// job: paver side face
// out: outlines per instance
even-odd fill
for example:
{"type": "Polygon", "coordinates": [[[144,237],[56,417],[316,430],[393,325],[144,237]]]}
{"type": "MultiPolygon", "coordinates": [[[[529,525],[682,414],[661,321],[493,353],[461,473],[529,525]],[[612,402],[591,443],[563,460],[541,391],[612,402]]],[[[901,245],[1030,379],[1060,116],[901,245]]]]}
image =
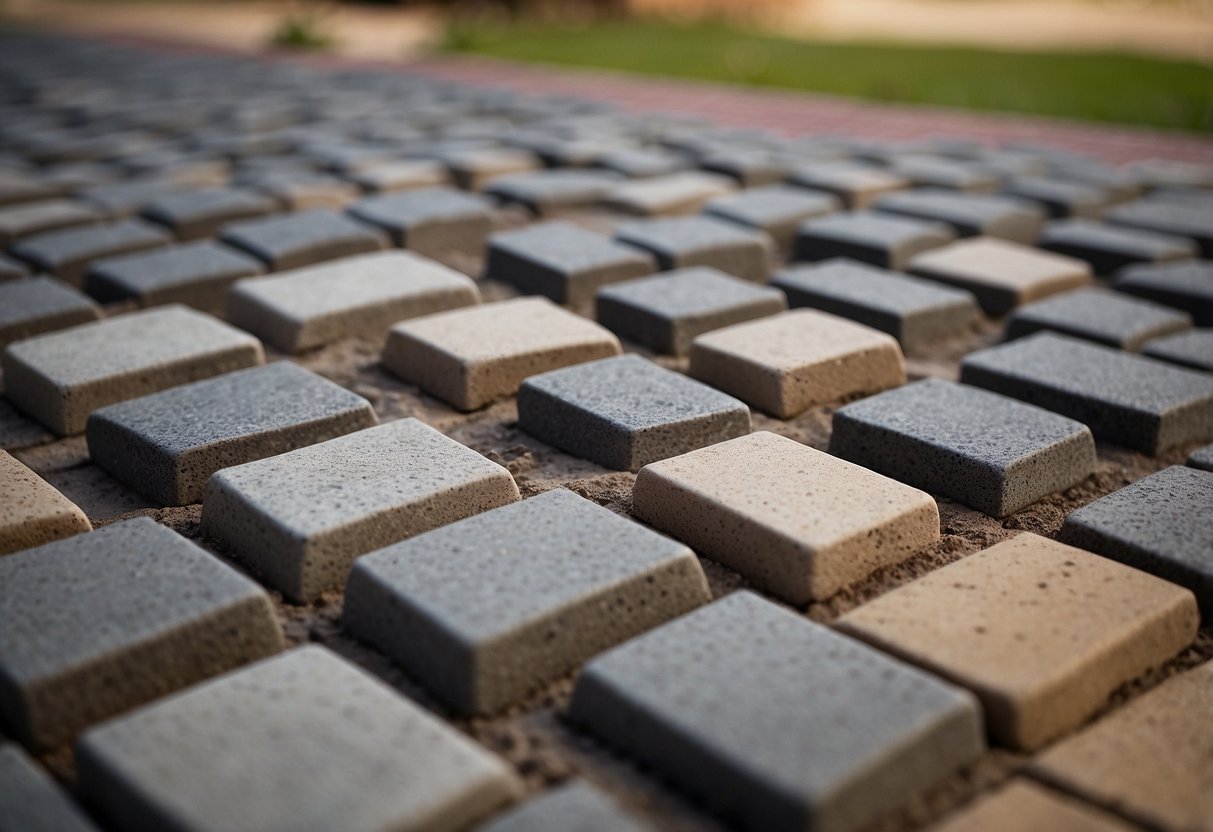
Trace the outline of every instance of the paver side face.
{"type": "Polygon", "coordinates": [[[66,284],[49,277],[38,276],[0,284],[0,349],[16,341],[98,319],[101,311],[91,300],[66,284]]]}
{"type": "Polygon", "coordinates": [[[73,503],[48,483],[5,451],[0,451],[0,556],[91,530],[92,526],[85,514],[73,503]]]}
{"type": "Polygon", "coordinates": [[[923,492],[794,441],[766,432],[759,432],[645,466],[640,472],[633,493],[633,509],[640,519],[692,546],[695,550],[742,573],[756,585],[794,605],[824,599],[885,565],[899,562],[939,539],[938,511],[934,500],[923,492]]]}
{"type": "Polygon", "coordinates": [[[67,795],[40,767],[14,744],[0,741],[0,807],[4,807],[0,820],[0,828],[6,832],[98,832],[98,829],[67,795]]]}
{"type": "Polygon", "coordinates": [[[1036,832],[1040,830],[1063,830],[1067,832],[1129,832],[1136,828],[1081,801],[1039,785],[1025,778],[1015,778],[1007,785],[985,798],[979,798],[975,804],[949,816],[939,825],[931,827],[931,832],[1036,832]]]}
{"type": "Polygon", "coordinates": [[[85,279],[87,293],[103,302],[116,302],[134,298],[144,307],[175,303],[181,303],[203,311],[220,314],[224,311],[228,289],[235,280],[264,272],[263,266],[250,256],[208,239],[153,251],[99,260],[91,264],[85,279]]]}
{"type": "Polygon", "coordinates": [[[1139,350],[1151,338],[1182,331],[1191,328],[1191,318],[1187,314],[1144,300],[1133,298],[1101,288],[1092,287],[1072,291],[1030,304],[1016,311],[1007,322],[1006,339],[1010,340],[1043,330],[1056,331],[1132,351],[1139,350]]]}
{"type": "Polygon", "coordinates": [[[578,679],[570,709],[570,718],[615,747],[631,754],[746,829],[757,830],[813,830],[847,832],[862,826],[979,757],[983,749],[978,708],[968,694],[747,592],[738,592],[625,644],[588,663],[578,679]]]}
{"type": "Polygon", "coordinates": [[[217,679],[97,728],[82,739],[77,748],[82,793],[115,826],[181,832],[251,832],[289,828],[305,832],[400,830],[404,832],[457,832],[517,797],[521,786],[503,762],[382,683],[323,648],[310,645],[217,679]]]}
{"type": "Polygon", "coordinates": [[[845,614],[836,624],[844,631],[964,685],[981,697],[991,734],[1001,743],[1022,750],[1036,749],[1080,724],[1101,707],[1112,690],[1172,657],[1191,642],[1200,621],[1194,598],[1188,590],[1115,562],[1034,534],[1023,534],[935,571],[845,614]]]}

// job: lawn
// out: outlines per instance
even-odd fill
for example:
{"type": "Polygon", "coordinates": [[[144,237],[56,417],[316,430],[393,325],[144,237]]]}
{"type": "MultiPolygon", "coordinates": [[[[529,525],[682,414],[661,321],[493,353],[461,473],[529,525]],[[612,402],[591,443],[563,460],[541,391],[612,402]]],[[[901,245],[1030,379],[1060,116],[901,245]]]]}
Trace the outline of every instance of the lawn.
{"type": "Polygon", "coordinates": [[[822,92],[880,100],[1026,113],[1213,133],[1213,67],[1190,62],[1113,52],[1017,52],[953,47],[927,47],[880,43],[838,43],[784,38],[713,23],[685,25],[651,21],[617,21],[584,26],[524,22],[506,27],[454,25],[448,30],[445,49],[510,59],[623,70],[650,74],[822,92]]]}

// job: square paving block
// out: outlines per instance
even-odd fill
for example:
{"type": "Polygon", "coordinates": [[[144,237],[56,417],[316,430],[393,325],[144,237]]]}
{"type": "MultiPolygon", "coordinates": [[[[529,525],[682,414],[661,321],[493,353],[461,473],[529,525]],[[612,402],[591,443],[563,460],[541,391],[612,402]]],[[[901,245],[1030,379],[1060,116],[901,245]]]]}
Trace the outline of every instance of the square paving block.
{"type": "Polygon", "coordinates": [[[1213,812],[1209,785],[1213,780],[1213,720],[1208,719],[1210,694],[1213,689],[1213,662],[1206,663],[1177,675],[1028,762],[1029,774],[1090,802],[1109,807],[1153,829],[1206,829],[1213,812]]]}
{"type": "Polygon", "coordinates": [[[351,633],[384,651],[459,713],[490,714],[515,703],[536,688],[571,671],[591,656],[709,601],[711,596],[701,567],[692,550],[569,491],[558,489],[459,521],[363,557],[354,563],[345,598],[343,624],[351,633]]]}
{"type": "Polygon", "coordinates": [[[1176,465],[1139,480],[1068,514],[1059,535],[1061,540],[1149,572],[1189,588],[1196,594],[1206,618],[1213,617],[1213,525],[1209,521],[1213,505],[1213,472],[1176,465]]]}
{"type": "Polygon", "coordinates": [[[484,277],[512,284],[523,293],[543,295],[556,302],[586,311],[593,305],[595,293],[601,286],[650,274],[658,270],[655,256],[567,222],[553,221],[495,234],[490,238],[484,277]]]}
{"type": "Polygon", "coordinates": [[[228,318],[234,324],[253,333],[282,352],[296,353],[355,336],[382,341],[392,324],[407,319],[479,303],[479,289],[470,278],[436,262],[408,251],[389,251],[362,255],[274,275],[241,280],[229,291],[228,318]]]}
{"type": "Polygon", "coordinates": [[[1103,217],[1108,224],[1174,235],[1194,240],[1199,248],[1201,256],[1208,258],[1213,257],[1213,215],[1207,211],[1193,210],[1192,206],[1167,200],[1147,198],[1112,207],[1103,217]]]}
{"type": "Polygon", "coordinates": [[[1096,274],[1109,275],[1124,267],[1139,263],[1157,263],[1188,260],[1198,255],[1197,244],[1189,238],[1132,228],[1121,227],[1082,219],[1067,219],[1047,223],[1035,243],[1044,249],[1087,261],[1096,274]]]}
{"type": "Polygon", "coordinates": [[[1150,339],[1190,329],[1192,321],[1188,314],[1145,300],[1133,298],[1098,287],[1088,287],[1064,293],[1020,307],[1008,318],[1005,335],[1008,341],[1041,331],[1052,331],[1131,351],[1138,351],[1150,339]]]}
{"type": "Polygon", "coordinates": [[[908,188],[911,184],[905,177],[891,170],[853,162],[840,161],[809,164],[794,169],[788,180],[794,185],[814,190],[827,192],[837,197],[848,210],[860,210],[870,207],[881,194],[908,188]]]}
{"type": "Polygon", "coordinates": [[[1142,355],[1195,369],[1213,373],[1213,329],[1206,328],[1189,330],[1178,334],[1151,339],[1142,348],[1142,355]]]}
{"type": "Polygon", "coordinates": [[[1089,429],[1079,422],[1001,395],[939,379],[928,379],[847,405],[833,414],[830,453],[930,492],[945,495],[997,518],[1012,514],[1048,495],[1074,486],[1094,472],[1097,464],[1095,442],[1089,429]]]}
{"type": "Polygon", "coordinates": [[[689,375],[727,392],[780,419],[792,419],[812,406],[856,395],[873,393],[903,384],[906,378],[903,356],[896,340],[887,334],[831,314],[809,309],[799,309],[715,330],[696,337],[691,345],[689,375]]]}
{"type": "Polygon", "coordinates": [[[209,677],[283,649],[282,631],[268,595],[257,585],[179,534],[146,518],[136,518],[0,558],[0,716],[17,739],[38,752],[55,748],[89,725],[209,677]]]}
{"type": "Polygon", "coordinates": [[[751,188],[735,194],[711,200],[704,208],[705,213],[737,224],[747,228],[767,233],[783,248],[790,247],[799,224],[803,221],[837,212],[841,207],[841,201],[832,194],[784,185],[772,185],[765,187],[751,188]]]}
{"type": "Polygon", "coordinates": [[[791,260],[816,261],[844,257],[899,271],[904,270],[912,257],[918,253],[941,247],[956,237],[950,226],[937,222],[886,215],[874,211],[832,215],[803,222],[797,229],[791,260]]]}
{"type": "Polygon", "coordinates": [[[907,265],[911,274],[964,289],[973,293],[985,311],[992,316],[1002,316],[1021,304],[1089,285],[1093,282],[1090,266],[1081,260],[994,238],[980,237],[960,241],[944,247],[922,253],[910,259],[907,265]]]}
{"type": "Polygon", "coordinates": [[[766,233],[740,228],[735,224],[705,216],[693,217],[663,218],[624,223],[616,231],[616,240],[651,253],[664,271],[692,266],[708,266],[743,279],[764,284],[767,280],[772,241],[766,233]]]}
{"type": "Polygon", "coordinates": [[[91,261],[104,257],[121,255],[163,247],[171,242],[171,238],[166,232],[151,224],[137,219],[129,219],[112,223],[45,232],[19,241],[11,250],[14,255],[32,264],[39,270],[50,274],[77,286],[83,286],[85,274],[91,261]]]}
{"type": "Polygon", "coordinates": [[[532,153],[523,149],[490,147],[489,148],[461,150],[443,154],[441,159],[448,166],[457,185],[461,188],[472,191],[482,190],[488,182],[499,176],[527,171],[533,171],[542,167],[540,160],[532,153]]]}
{"type": "Polygon", "coordinates": [[[1177,263],[1143,264],[1130,266],[1117,273],[1112,286],[1117,290],[1161,303],[1189,312],[1197,326],[1213,327],[1213,261],[1190,261],[1177,263]]]}
{"type": "Polygon", "coordinates": [[[940,286],[934,283],[843,258],[838,258],[811,265],[793,266],[774,274],[771,285],[783,291],[791,307],[810,307],[853,320],[896,337],[904,350],[916,349],[939,340],[971,331],[980,318],[977,302],[970,292],[940,286]]]}
{"type": "Polygon", "coordinates": [[[136,254],[109,258],[92,263],[85,278],[85,291],[102,302],[119,302],[134,298],[143,307],[180,303],[208,312],[223,313],[229,288],[237,279],[261,274],[265,268],[255,258],[214,241],[204,240],[136,254]]]}
{"type": "Polygon", "coordinates": [[[930,832],[1036,832],[1040,830],[1063,830],[1067,832],[1131,832],[1136,828],[1079,800],[1061,794],[1027,779],[1017,777],[1004,786],[945,818],[940,824],[930,827],[930,832]]]}
{"type": "Polygon", "coordinates": [[[750,593],[741,590],[591,660],[578,677],[569,712],[571,719],[617,749],[640,758],[643,763],[743,829],[765,832],[801,831],[850,832],[867,825],[976,760],[984,751],[980,712],[970,694],[750,593]]]}
{"type": "Polygon", "coordinates": [[[27,264],[0,253],[0,284],[29,276],[29,268],[27,264]]]}
{"type": "Polygon", "coordinates": [[[165,505],[184,505],[201,501],[207,479],[217,470],[277,454],[374,425],[378,421],[369,403],[363,398],[291,362],[278,363],[237,371],[94,410],[87,423],[87,441],[92,462],[147,498],[165,505]]]}
{"type": "Polygon", "coordinates": [[[219,236],[221,241],[255,256],[271,270],[293,269],[324,261],[377,251],[386,247],[386,236],[373,228],[332,211],[317,210],[283,216],[249,220],[228,225],[219,236]]]}
{"type": "Polygon", "coordinates": [[[104,218],[103,212],[86,202],[64,199],[54,199],[0,207],[0,248],[9,246],[21,239],[45,232],[97,224],[104,218]]]}
{"type": "Polygon", "coordinates": [[[5,451],[0,451],[0,556],[71,536],[92,530],[92,525],[81,509],[39,476],[5,451]]]}
{"type": "Polygon", "coordinates": [[[169,228],[179,240],[187,241],[214,236],[221,227],[231,222],[265,216],[278,211],[277,203],[270,197],[245,188],[217,187],[165,195],[155,198],[142,209],[142,216],[169,228]]]}
{"type": "Polygon", "coordinates": [[[476,828],[476,832],[653,832],[653,828],[624,810],[608,795],[585,781],[579,780],[551,788],[523,804],[476,828]]]}
{"type": "Polygon", "coordinates": [[[182,384],[263,363],[264,355],[260,341],[208,315],[175,305],[110,318],[35,337],[9,345],[2,356],[7,398],[19,409],[59,435],[83,433],[88,415],[97,408],[182,384]]]}
{"type": "Polygon", "coordinates": [[[89,818],[36,762],[25,754],[17,745],[0,741],[0,807],[4,808],[0,816],[0,832],[99,832],[97,828],[89,818]]]}
{"type": "Polygon", "coordinates": [[[756,586],[789,603],[799,605],[830,597],[840,590],[863,579],[882,566],[898,563],[940,539],[937,503],[926,493],[825,453],[768,432],[759,432],[645,466],[639,473],[633,493],[633,511],[639,519],[687,543],[699,553],[738,571],[756,586]]]}
{"type": "Polygon", "coordinates": [[[1104,191],[1092,185],[1041,177],[1014,177],[1002,186],[1002,193],[1038,204],[1053,218],[1079,218],[1098,219],[1106,209],[1111,197],[1104,191]]]}
{"type": "Polygon", "coordinates": [[[616,186],[602,201],[605,208],[625,213],[642,216],[681,215],[698,213],[710,200],[732,193],[737,189],[736,183],[727,176],[699,171],[683,171],[645,179],[625,182],[616,186]]]}
{"type": "Polygon", "coordinates": [[[409,417],[261,460],[221,470],[209,479],[203,501],[202,530],[294,602],[309,603],[323,592],[342,588],[356,557],[428,530],[519,499],[518,489],[507,470],[417,420],[409,417]]]}
{"type": "Polygon", "coordinates": [[[925,188],[886,194],[875,201],[873,208],[878,212],[946,223],[961,237],[986,236],[1027,244],[1034,241],[1046,219],[1043,210],[1029,202],[1011,197],[925,188]]]}
{"type": "Polygon", "coordinates": [[[299,832],[457,832],[517,798],[523,789],[507,764],[375,678],[321,646],[306,646],[193,688],[92,730],[81,739],[77,749],[82,796],[116,829],[159,829],[186,832],[261,832],[290,829],[299,832]]]}
{"type": "Polygon", "coordinates": [[[484,192],[507,202],[521,204],[536,214],[541,215],[564,209],[590,207],[605,197],[619,185],[622,177],[612,172],[581,169],[558,169],[509,174],[496,177],[483,188],[484,192]]]}
{"type": "Polygon", "coordinates": [[[484,197],[448,188],[419,188],[411,190],[368,197],[347,208],[352,217],[388,232],[395,244],[427,256],[437,256],[454,252],[471,255],[480,255],[491,228],[490,202],[484,197]]]}
{"type": "Polygon", "coordinates": [[[376,164],[351,174],[350,179],[368,192],[378,194],[449,185],[452,181],[449,169],[439,161],[430,159],[389,161],[376,164]]]}
{"type": "Polygon", "coordinates": [[[617,338],[607,330],[541,298],[523,298],[444,312],[400,323],[391,328],[381,361],[390,372],[463,411],[475,410],[501,398],[513,396],[524,379],[541,372],[619,354],[622,350],[617,338]]]}
{"type": "Polygon", "coordinates": [[[1023,534],[943,567],[864,604],[834,622],[839,629],[971,689],[981,699],[990,734],[1000,743],[1022,751],[1034,750],[1074,728],[1103,707],[1112,691],[1173,657],[1193,640],[1200,620],[1195,600],[1188,590],[1088,552],[1030,533],[1023,534]]]}
{"type": "Polygon", "coordinates": [[[648,463],[747,434],[750,430],[750,411],[742,402],[674,371],[663,368],[639,356],[627,355],[572,366],[529,377],[518,390],[518,426],[538,439],[574,455],[613,469],[636,471],[648,463]]]}
{"type": "Polygon", "coordinates": [[[0,349],[18,340],[96,320],[100,317],[100,310],[91,300],[70,286],[53,278],[39,276],[0,283],[0,349]]]}
{"type": "Polygon", "coordinates": [[[691,267],[603,287],[598,293],[596,308],[597,321],[623,338],[662,353],[684,356],[690,352],[692,339],[705,332],[783,312],[788,303],[778,290],[734,277],[709,267],[691,267]]]}
{"type": "Polygon", "coordinates": [[[960,381],[1017,398],[1084,422],[1098,438],[1156,455],[1177,445],[1213,439],[1213,376],[1053,333],[1040,333],[1008,343],[970,353],[962,359],[960,381]]]}

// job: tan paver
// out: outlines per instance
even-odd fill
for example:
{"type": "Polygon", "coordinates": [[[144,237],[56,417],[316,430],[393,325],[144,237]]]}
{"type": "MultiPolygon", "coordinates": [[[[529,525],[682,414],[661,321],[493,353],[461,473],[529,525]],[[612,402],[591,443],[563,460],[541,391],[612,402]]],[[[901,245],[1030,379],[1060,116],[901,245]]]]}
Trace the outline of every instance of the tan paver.
{"type": "Polygon", "coordinates": [[[1108,814],[1027,780],[1017,778],[1004,787],[945,819],[941,824],[931,827],[931,832],[1046,832],[1131,832],[1133,827],[1108,814]]]}
{"type": "Polygon", "coordinates": [[[5,451],[0,450],[0,556],[91,530],[91,524],[81,509],[35,473],[5,451]]]}
{"type": "Polygon", "coordinates": [[[779,418],[790,419],[816,404],[833,401],[857,394],[870,394],[901,385],[906,381],[904,358],[895,338],[871,328],[822,311],[801,309],[723,328],[695,337],[691,347],[689,374],[779,418]]]}
{"type": "Polygon", "coordinates": [[[794,605],[827,598],[848,585],[860,581],[882,566],[899,562],[939,539],[939,517],[935,501],[926,493],[776,434],[759,432],[645,466],[638,475],[633,494],[633,510],[638,518],[686,543],[701,554],[735,569],[757,586],[794,605]]]}
{"type": "Polygon", "coordinates": [[[629,214],[648,216],[694,214],[700,211],[710,200],[727,195],[737,190],[736,182],[727,176],[697,171],[684,171],[655,177],[625,182],[617,187],[605,198],[604,203],[609,208],[629,214]]]}
{"type": "Polygon", "coordinates": [[[1069,731],[1101,707],[1113,689],[1170,658],[1193,639],[1200,619],[1192,592],[1129,567],[1030,533],[1025,533],[915,580],[853,611],[835,622],[839,628],[971,688],[982,700],[990,732],[1000,742],[1018,749],[1033,750],[1069,731]]]}
{"type": "Polygon", "coordinates": [[[475,410],[497,399],[512,396],[526,377],[553,369],[622,353],[618,339],[604,328],[563,309],[544,298],[523,298],[430,315],[401,323],[392,328],[382,358],[386,369],[461,410],[475,410]]]}

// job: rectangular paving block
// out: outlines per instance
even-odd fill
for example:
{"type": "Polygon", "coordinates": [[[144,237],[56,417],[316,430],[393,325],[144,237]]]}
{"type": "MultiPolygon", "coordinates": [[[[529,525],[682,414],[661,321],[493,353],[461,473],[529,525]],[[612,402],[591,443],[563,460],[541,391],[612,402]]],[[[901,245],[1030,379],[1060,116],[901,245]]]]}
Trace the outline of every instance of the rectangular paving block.
{"type": "Polygon", "coordinates": [[[747,228],[767,233],[779,246],[789,248],[801,221],[837,212],[841,207],[841,201],[833,194],[785,185],[770,185],[764,187],[750,188],[734,194],[710,200],[704,208],[704,213],[732,222],[747,228]]]}
{"type": "Polygon", "coordinates": [[[409,251],[388,251],[355,256],[275,275],[239,280],[229,292],[227,307],[228,319],[284,353],[297,353],[354,336],[382,340],[391,326],[398,321],[480,303],[480,294],[475,282],[461,273],[409,251]]]}
{"type": "Polygon", "coordinates": [[[143,307],[180,303],[206,312],[223,313],[229,288],[237,279],[261,274],[265,268],[255,258],[214,241],[203,240],[137,254],[106,258],[92,263],[85,278],[85,291],[102,302],[119,302],[134,298],[143,307]]]}
{"type": "Polygon", "coordinates": [[[320,646],[305,646],[198,686],[92,730],[77,745],[81,794],[114,829],[178,829],[184,832],[260,832],[289,829],[299,832],[381,832],[458,832],[520,796],[521,785],[507,764],[371,675],[320,646]]]}
{"type": "Polygon", "coordinates": [[[1068,832],[1131,832],[1136,828],[1079,800],[1061,794],[1025,778],[1017,777],[1005,785],[946,817],[941,823],[930,827],[931,832],[1035,832],[1039,830],[1064,830],[1068,832]]]}
{"type": "Polygon", "coordinates": [[[369,193],[376,194],[450,185],[452,180],[449,169],[439,161],[431,159],[411,159],[407,160],[391,160],[373,164],[349,174],[350,179],[369,193]]]}
{"type": "Polygon", "coordinates": [[[438,256],[453,253],[477,255],[482,252],[491,228],[490,202],[484,197],[448,188],[420,188],[414,190],[370,196],[349,207],[348,212],[356,219],[387,232],[395,245],[409,249],[426,256],[438,256]]]}
{"type": "Polygon", "coordinates": [[[209,479],[203,499],[202,531],[289,599],[308,604],[325,591],[343,589],[351,564],[361,555],[437,527],[520,499],[509,471],[415,419],[409,418],[362,430],[265,459],[223,469],[209,479]]]}
{"type": "Polygon", "coordinates": [[[867,825],[976,760],[984,751],[980,712],[968,693],[746,591],[739,591],[591,660],[578,677],[569,711],[570,718],[613,747],[633,756],[741,828],[771,832],[812,829],[821,832],[850,832],[867,825]]]}
{"type": "Polygon", "coordinates": [[[258,191],[271,197],[289,211],[302,212],[325,209],[334,211],[339,210],[361,197],[361,189],[352,183],[333,175],[306,171],[297,173],[293,172],[272,173],[251,179],[248,183],[258,191]]]}
{"type": "Polygon", "coordinates": [[[693,166],[693,161],[684,154],[657,148],[623,148],[600,156],[595,161],[594,166],[619,173],[631,179],[649,179],[673,174],[684,171],[693,166]]]}
{"type": "Polygon", "coordinates": [[[88,726],[163,695],[282,649],[282,631],[268,595],[257,585],[179,534],[146,518],[136,518],[0,558],[0,716],[17,739],[37,752],[55,748],[88,726]]]}
{"type": "Polygon", "coordinates": [[[569,169],[541,170],[507,174],[495,177],[484,186],[483,192],[507,203],[521,204],[535,214],[544,215],[563,210],[593,206],[607,196],[620,184],[622,177],[613,172],[573,168],[569,169]]]}
{"type": "Polygon", "coordinates": [[[911,274],[967,290],[974,294],[985,311],[992,316],[1003,316],[1021,304],[1089,285],[1093,282],[1090,266],[1079,259],[1043,251],[1008,241],[980,237],[961,241],[913,256],[906,265],[911,274]]]}
{"type": "Polygon", "coordinates": [[[698,159],[698,164],[701,169],[730,176],[738,182],[743,188],[752,189],[774,185],[786,179],[790,172],[791,162],[776,153],[760,149],[754,150],[746,148],[733,149],[723,148],[710,151],[698,159]]]}
{"type": "Polygon", "coordinates": [[[850,161],[814,163],[794,168],[788,181],[794,185],[831,194],[837,197],[848,210],[855,211],[869,208],[882,194],[907,188],[911,185],[904,176],[888,169],[850,161]]]}
{"type": "Polygon", "coordinates": [[[877,212],[946,223],[961,237],[985,236],[1008,240],[1028,245],[1035,240],[1045,220],[1045,214],[1039,207],[1013,197],[976,193],[967,193],[931,188],[922,188],[886,194],[877,199],[872,207],[877,212]]]}
{"type": "Polygon", "coordinates": [[[694,214],[698,212],[711,200],[737,191],[736,183],[727,176],[700,171],[682,171],[644,179],[631,180],[618,185],[601,200],[604,208],[628,214],[648,217],[694,214]]]}
{"type": "Polygon", "coordinates": [[[799,309],[711,331],[693,339],[688,373],[780,419],[791,419],[815,405],[899,386],[906,381],[904,361],[898,342],[885,333],[831,314],[810,309],[799,309]]]}
{"type": "Polygon", "coordinates": [[[1158,263],[1192,259],[1198,254],[1197,244],[1189,238],[1132,228],[1120,227],[1084,219],[1054,220],[1046,224],[1036,242],[1039,247],[1088,262],[1096,274],[1109,275],[1124,267],[1139,263],[1158,263]]]}
{"type": "Polygon", "coordinates": [[[89,818],[37,763],[29,757],[15,744],[0,741],[0,809],[0,832],[98,832],[98,828],[89,818]]]}
{"type": "Polygon", "coordinates": [[[1000,743],[1019,750],[1034,750],[1073,729],[1101,708],[1114,690],[1183,650],[1195,637],[1200,618],[1192,594],[1181,587],[1057,541],[1026,533],[947,565],[860,606],[834,622],[839,629],[971,689],[981,699],[990,734],[1000,743]]]}
{"type": "Polygon", "coordinates": [[[596,291],[602,286],[651,274],[657,270],[656,257],[565,221],[550,221],[493,235],[489,241],[484,278],[509,283],[525,294],[538,294],[578,310],[587,310],[592,307],[596,291]]]}
{"type": "Polygon", "coordinates": [[[1209,698],[1213,685],[1213,662],[1206,662],[1196,668],[1180,673],[1028,762],[1029,774],[1097,805],[1108,807],[1153,829],[1201,829],[1207,827],[1213,808],[1208,785],[1213,779],[1213,721],[1208,719],[1209,698]]]}
{"type": "Polygon", "coordinates": [[[597,321],[624,339],[662,353],[684,356],[689,353],[693,339],[704,332],[782,312],[788,307],[782,292],[734,277],[709,267],[691,267],[606,286],[599,290],[596,302],[597,321]]]}
{"type": "Polygon", "coordinates": [[[219,235],[221,241],[254,256],[272,270],[292,269],[325,261],[377,251],[386,247],[386,236],[373,228],[336,212],[324,210],[313,210],[285,216],[262,218],[233,223],[225,227],[219,235]]]}
{"type": "Polygon", "coordinates": [[[575,780],[552,788],[476,828],[476,832],[608,832],[653,832],[653,827],[625,811],[607,794],[583,780],[575,780]]]}
{"type": "Polygon", "coordinates": [[[100,317],[100,310],[91,300],[70,286],[54,278],[39,276],[0,283],[0,350],[14,341],[96,320],[100,317]]]}
{"type": "Polygon", "coordinates": [[[1011,340],[1040,331],[1052,331],[1131,351],[1138,351],[1150,339],[1186,330],[1191,327],[1191,318],[1185,313],[1142,299],[1133,298],[1098,287],[1088,287],[1060,294],[1022,306],[1011,315],[1006,324],[1005,338],[1011,340]]]}
{"type": "Polygon", "coordinates": [[[898,271],[904,270],[914,255],[945,245],[954,239],[955,235],[950,226],[938,222],[894,216],[868,211],[833,215],[803,222],[797,229],[791,260],[817,261],[843,257],[898,271]]]}
{"type": "Polygon", "coordinates": [[[1213,472],[1177,465],[1141,479],[1070,513],[1066,518],[1059,535],[1060,540],[1122,562],[1187,587],[1195,593],[1206,617],[1213,617],[1213,526],[1208,522],[1213,501],[1213,472]]]}
{"type": "Polygon", "coordinates": [[[842,407],[833,415],[830,453],[919,488],[957,500],[996,518],[1017,512],[1048,495],[1074,486],[1096,471],[1096,447],[1090,430],[1080,422],[994,393],[939,379],[928,379],[895,390],[891,390],[842,407]]]}
{"type": "Polygon", "coordinates": [[[973,294],[844,258],[836,258],[812,265],[793,266],[776,273],[770,284],[781,290],[793,308],[810,307],[853,320],[894,336],[906,351],[971,331],[980,318],[977,303],[973,294]]]}
{"type": "Polygon", "coordinates": [[[622,350],[617,338],[607,330],[541,298],[522,298],[433,314],[392,326],[382,357],[383,366],[403,380],[415,385],[462,411],[475,410],[501,398],[512,397],[525,377],[566,366],[619,354],[622,350]]]}
{"type": "Polygon", "coordinates": [[[645,466],[639,473],[633,493],[633,511],[638,518],[692,546],[698,552],[737,571],[759,588],[797,606],[830,597],[840,590],[864,579],[880,567],[899,562],[939,540],[939,518],[935,501],[925,493],[844,460],[768,432],[759,432],[645,466]]]}
{"type": "Polygon", "coordinates": [[[1208,211],[1194,210],[1191,205],[1163,199],[1147,198],[1111,207],[1104,216],[1104,221],[1110,224],[1182,237],[1195,241],[1202,257],[1208,258],[1213,257],[1213,216],[1208,211]]]}
{"type": "Polygon", "coordinates": [[[276,212],[279,206],[272,198],[249,189],[230,187],[215,187],[168,194],[153,198],[141,211],[142,216],[169,228],[180,241],[189,241],[214,236],[223,226],[231,222],[265,216],[276,212]]]}
{"type": "Polygon", "coordinates": [[[0,248],[7,247],[20,240],[40,233],[97,224],[105,217],[102,211],[86,202],[66,199],[52,199],[0,207],[0,248]]]}
{"type": "Polygon", "coordinates": [[[1106,209],[1111,200],[1108,193],[1093,185],[1055,179],[1042,176],[1017,176],[1004,183],[1001,191],[1006,195],[1039,204],[1052,218],[1077,218],[1098,219],[1106,209]]]}
{"type": "Polygon", "coordinates": [[[486,148],[459,150],[442,154],[441,159],[450,170],[457,185],[465,190],[476,191],[483,190],[487,183],[499,176],[527,171],[534,171],[543,166],[540,160],[530,151],[517,148],[487,147],[486,148]]]}
{"type": "Polygon", "coordinates": [[[1213,327],[1213,261],[1187,261],[1185,262],[1133,265],[1120,270],[1116,275],[1112,285],[1116,290],[1178,308],[1189,313],[1198,327],[1213,327]]]}
{"type": "Polygon", "coordinates": [[[488,714],[509,706],[540,686],[571,671],[589,657],[710,600],[706,579],[694,554],[684,546],[569,491],[557,489],[462,520],[360,558],[351,572],[344,605],[343,624],[350,632],[385,652],[459,713],[488,714]]]}
{"type": "Polygon", "coordinates": [[[621,224],[616,230],[615,238],[621,242],[650,253],[655,257],[661,269],[667,270],[697,266],[707,266],[743,279],[763,283],[767,281],[772,241],[764,232],[747,230],[725,221],[705,216],[692,217],[658,218],[621,224]]]}
{"type": "Polygon", "coordinates": [[[0,556],[57,540],[92,530],[92,525],[81,509],[39,476],[5,451],[0,450],[0,556]]]}
{"type": "Polygon", "coordinates": [[[30,263],[40,271],[50,274],[77,286],[83,286],[85,274],[90,263],[103,257],[114,256],[163,247],[171,242],[171,237],[166,232],[151,224],[137,219],[130,219],[109,223],[45,232],[21,240],[10,249],[13,254],[30,263]]]}
{"type": "Polygon", "coordinates": [[[0,253],[0,283],[3,283],[27,277],[31,273],[27,264],[0,253]]]}
{"type": "Polygon", "coordinates": [[[100,408],[88,418],[87,439],[91,461],[145,497],[163,505],[184,505],[201,501],[208,477],[219,469],[278,454],[377,424],[376,417],[368,401],[308,370],[286,361],[237,371],[100,408]]]}
{"type": "Polygon", "coordinates": [[[1177,445],[1213,439],[1213,376],[1060,335],[1040,333],[1008,343],[970,353],[962,359],[960,381],[1017,398],[1087,423],[1096,437],[1155,455],[1177,445]]]}
{"type": "Polygon", "coordinates": [[[175,305],[114,317],[31,338],[7,346],[3,356],[5,395],[15,406],[61,436],[83,433],[88,415],[99,407],[265,362],[262,347],[256,339],[208,315],[175,305]]]}

